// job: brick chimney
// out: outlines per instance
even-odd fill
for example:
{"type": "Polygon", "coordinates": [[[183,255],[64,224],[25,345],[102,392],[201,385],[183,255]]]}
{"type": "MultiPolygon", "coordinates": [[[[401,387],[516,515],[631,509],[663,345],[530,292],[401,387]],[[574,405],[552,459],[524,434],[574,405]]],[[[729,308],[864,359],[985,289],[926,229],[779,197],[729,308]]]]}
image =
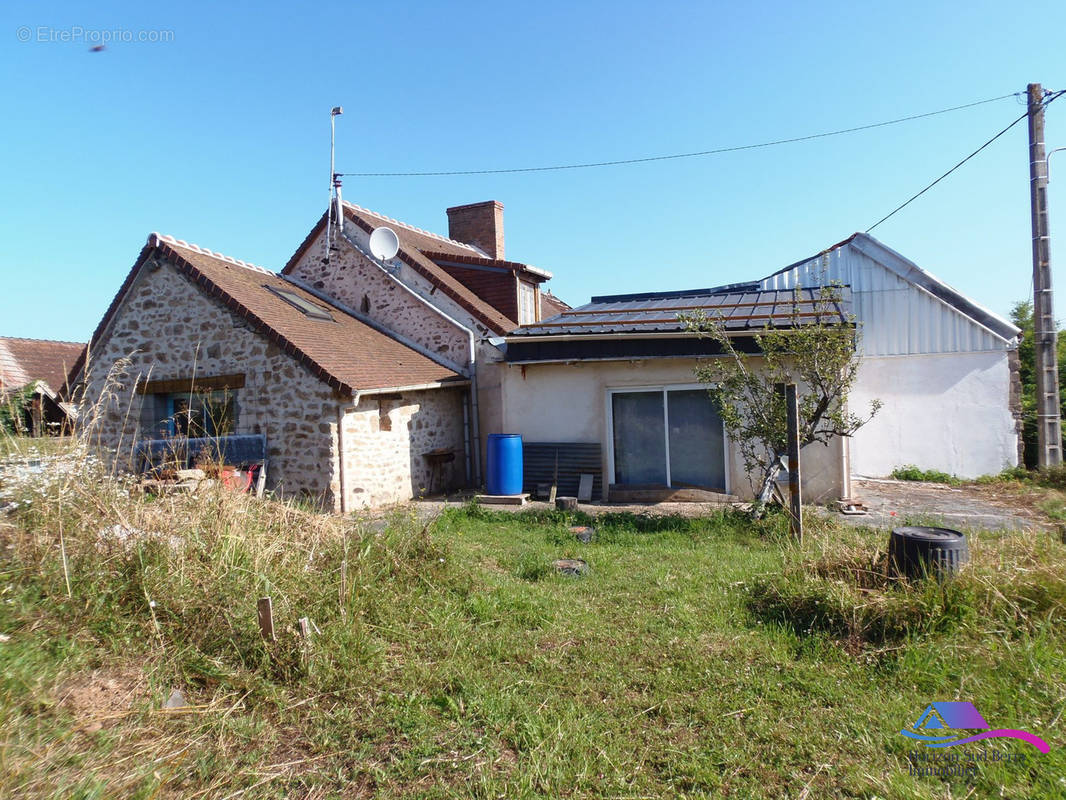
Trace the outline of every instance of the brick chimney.
{"type": "Polygon", "coordinates": [[[495,200],[447,208],[446,212],[449,223],[449,238],[475,246],[484,251],[490,258],[504,260],[503,205],[495,200]]]}

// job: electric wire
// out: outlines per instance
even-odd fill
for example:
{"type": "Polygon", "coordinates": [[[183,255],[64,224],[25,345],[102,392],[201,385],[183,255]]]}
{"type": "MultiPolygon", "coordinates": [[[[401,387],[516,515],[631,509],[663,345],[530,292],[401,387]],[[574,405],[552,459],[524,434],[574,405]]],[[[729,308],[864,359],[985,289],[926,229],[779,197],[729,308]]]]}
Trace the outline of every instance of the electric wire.
{"type": "MultiPolygon", "coordinates": [[[[890,218],[931,189],[985,149],[1020,122],[1028,117],[1029,113],[1028,109],[1020,116],[999,132],[948,170],[868,228],[864,231],[868,233],[890,218]]],[[[1047,96],[1042,102],[1045,108],[1052,102],[1066,92],[1066,90],[1061,90],[1047,96]]]]}
{"type": "Polygon", "coordinates": [[[1024,94],[1020,91],[995,97],[937,110],[859,126],[807,135],[751,144],[724,147],[692,152],[595,162],[533,167],[486,169],[397,172],[350,172],[337,174],[350,177],[431,177],[545,172],[627,165],[698,157],[765,148],[837,136],[889,126],[979,106],[1024,94]]]}

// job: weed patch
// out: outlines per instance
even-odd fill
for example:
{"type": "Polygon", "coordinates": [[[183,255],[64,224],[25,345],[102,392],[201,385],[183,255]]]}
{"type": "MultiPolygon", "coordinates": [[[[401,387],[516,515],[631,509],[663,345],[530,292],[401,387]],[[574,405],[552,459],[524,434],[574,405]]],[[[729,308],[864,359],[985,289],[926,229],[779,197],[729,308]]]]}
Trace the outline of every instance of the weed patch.
{"type": "Polygon", "coordinates": [[[894,469],[890,476],[897,480],[932,482],[942,483],[950,485],[961,485],[962,481],[956,476],[937,470],[923,470],[914,465],[904,465],[894,469]]]}
{"type": "Polygon", "coordinates": [[[826,542],[813,543],[824,552],[797,559],[778,573],[760,578],[748,587],[748,607],[759,619],[788,626],[801,636],[821,632],[846,643],[853,650],[896,643],[907,638],[933,636],[968,628],[973,635],[1026,635],[1045,625],[1066,626],[1066,554],[1049,538],[994,537],[990,535],[971,542],[972,561],[956,577],[940,582],[934,579],[913,582],[889,576],[886,553],[869,542],[850,546],[839,544],[831,554],[825,554],[826,542]]]}
{"type": "Polygon", "coordinates": [[[783,514],[755,521],[731,511],[698,518],[627,514],[508,513],[471,506],[449,510],[429,522],[405,508],[384,519],[327,517],[304,508],[225,492],[147,498],[89,463],[54,480],[27,480],[16,491],[18,504],[0,522],[0,797],[625,797],[718,796],[772,798],[1058,796],[1066,759],[1060,727],[1066,632],[1063,615],[1066,548],[1056,541],[1012,534],[971,538],[972,566],[946,589],[932,582],[905,588],[885,579],[878,553],[888,538],[811,516],[803,548],[791,544],[783,514]],[[972,782],[907,775],[907,747],[897,732],[919,712],[915,699],[971,699],[993,724],[1033,729],[1053,746],[1025,769],[989,766],[972,782]],[[277,641],[264,641],[256,622],[256,599],[268,595],[272,598],[277,641]],[[559,558],[585,558],[591,569],[579,579],[557,577],[550,565],[559,558]],[[597,536],[582,543],[567,529],[591,524],[597,536]],[[186,704],[163,708],[175,688],[186,704]],[[309,640],[297,634],[304,616],[312,625],[309,640]]]}

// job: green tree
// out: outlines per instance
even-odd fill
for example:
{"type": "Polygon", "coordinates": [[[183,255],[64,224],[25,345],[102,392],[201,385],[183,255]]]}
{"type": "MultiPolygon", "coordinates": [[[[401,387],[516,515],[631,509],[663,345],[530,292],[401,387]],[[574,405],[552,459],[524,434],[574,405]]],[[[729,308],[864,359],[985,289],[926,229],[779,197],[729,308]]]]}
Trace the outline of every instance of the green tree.
{"type": "MultiPolygon", "coordinates": [[[[1018,348],[1023,429],[1024,463],[1027,468],[1035,468],[1038,464],[1038,440],[1036,406],[1036,384],[1033,306],[1031,301],[1019,301],[1013,306],[1010,313],[1011,321],[1022,330],[1018,348]]],[[[1060,399],[1060,413],[1066,418],[1066,349],[1060,346],[1057,353],[1060,399]]],[[[1059,330],[1059,342],[1063,342],[1063,336],[1066,331],[1059,330]]]]}
{"type": "Polygon", "coordinates": [[[710,359],[695,369],[697,379],[705,384],[722,417],[729,438],[735,443],[745,465],[754,494],[763,502],[769,499],[787,447],[787,422],[784,398],[775,390],[776,384],[796,383],[799,395],[799,423],[801,447],[817,442],[827,445],[835,437],[850,436],[870,420],[880,408],[880,402],[875,400],[864,417],[850,412],[847,400],[861,361],[856,348],[858,331],[852,320],[841,325],[839,311],[841,288],[829,285],[817,289],[812,300],[804,300],[796,288],[786,324],[765,328],[754,335],[758,354],[743,353],[725,327],[723,318],[694,313],[681,317],[688,330],[713,339],[722,349],[723,357],[710,359]]]}
{"type": "Polygon", "coordinates": [[[34,384],[32,383],[10,392],[0,398],[0,432],[13,435],[26,435],[29,430],[27,423],[30,408],[34,394],[34,384]]]}

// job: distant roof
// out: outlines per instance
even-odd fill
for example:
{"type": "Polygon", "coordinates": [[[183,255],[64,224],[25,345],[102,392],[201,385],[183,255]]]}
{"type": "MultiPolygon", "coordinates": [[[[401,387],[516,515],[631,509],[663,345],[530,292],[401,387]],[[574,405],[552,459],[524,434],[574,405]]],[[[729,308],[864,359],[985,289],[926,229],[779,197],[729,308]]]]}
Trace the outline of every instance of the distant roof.
{"type": "Polygon", "coordinates": [[[546,319],[568,310],[572,307],[556,296],[549,290],[541,290],[542,319],[546,319]]]}
{"type": "Polygon", "coordinates": [[[838,302],[832,303],[829,309],[819,307],[817,289],[759,291],[755,289],[741,291],[706,289],[671,292],[633,294],[595,297],[586,305],[568,310],[535,324],[522,327],[512,333],[510,337],[659,333],[678,333],[686,331],[678,314],[702,312],[708,316],[721,318],[727,331],[753,331],[769,327],[780,328],[793,327],[795,320],[819,320],[845,324],[850,320],[850,288],[841,286],[838,302]]]}
{"type": "Polygon", "coordinates": [[[341,309],[271,271],[168,236],[152,233],[125,282],[93,336],[90,348],[101,339],[143,264],[156,255],[170,263],[206,294],[217,299],[290,355],[310,369],[318,378],[344,393],[466,380],[461,375],[391,337],[349,311],[341,309]],[[310,317],[305,310],[312,307],[325,310],[332,319],[310,317]]]}
{"type": "MultiPolygon", "coordinates": [[[[497,268],[521,274],[528,280],[542,281],[551,277],[551,273],[522,263],[488,258],[484,252],[475,247],[410,225],[345,201],[344,208],[346,218],[368,233],[381,226],[387,226],[393,229],[399,238],[400,246],[399,258],[451,298],[493,332],[506,333],[519,324],[442,267],[441,263],[452,261],[456,264],[497,268]]],[[[324,214],[282,270],[282,274],[288,274],[324,229],[327,220],[324,214]]]]}
{"type": "Polygon", "coordinates": [[[43,381],[52,392],[58,391],[64,386],[68,372],[80,358],[85,347],[85,343],[6,337],[0,337],[0,392],[23,387],[34,381],[43,381]]]}

